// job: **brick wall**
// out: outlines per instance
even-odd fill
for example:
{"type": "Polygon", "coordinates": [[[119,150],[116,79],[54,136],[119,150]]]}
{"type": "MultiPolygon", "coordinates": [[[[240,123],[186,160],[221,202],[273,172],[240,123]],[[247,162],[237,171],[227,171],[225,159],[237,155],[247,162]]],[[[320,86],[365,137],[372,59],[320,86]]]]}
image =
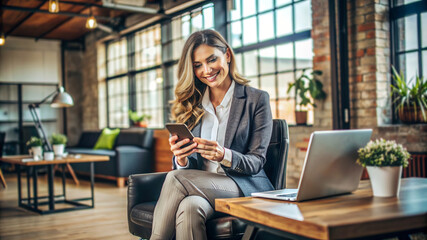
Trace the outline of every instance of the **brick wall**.
{"type": "Polygon", "coordinates": [[[85,40],[85,46],[83,50],[65,50],[65,81],[68,93],[69,92],[74,99],[75,105],[71,108],[67,109],[67,134],[69,138],[69,145],[76,145],[83,130],[98,130],[98,93],[97,70],[97,58],[96,47],[97,33],[91,33],[86,35],[85,40]]]}
{"type": "Polygon", "coordinates": [[[351,125],[352,128],[361,128],[387,124],[391,123],[391,116],[390,81],[389,69],[390,63],[390,42],[388,17],[388,1],[360,0],[362,1],[348,1],[347,9],[348,8],[349,72],[350,96],[350,113],[352,118],[351,125]]]}

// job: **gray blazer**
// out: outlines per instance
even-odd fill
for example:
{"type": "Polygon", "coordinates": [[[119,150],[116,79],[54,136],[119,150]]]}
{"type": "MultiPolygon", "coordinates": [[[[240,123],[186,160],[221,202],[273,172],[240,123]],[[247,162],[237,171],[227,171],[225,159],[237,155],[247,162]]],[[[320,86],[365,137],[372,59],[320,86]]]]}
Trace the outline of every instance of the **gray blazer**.
{"type": "MultiPolygon", "coordinates": [[[[269,96],[267,92],[247,86],[241,85],[236,82],[225,136],[224,147],[232,150],[232,165],[230,168],[222,166],[227,176],[233,179],[239,187],[245,196],[249,196],[253,192],[275,190],[265,173],[263,167],[266,161],[266,152],[271,138],[272,130],[272,117],[269,100],[269,96]]],[[[199,153],[194,153],[188,157],[189,163],[188,168],[195,169],[201,169],[204,160],[199,153]]],[[[200,137],[201,129],[200,123],[193,128],[192,132],[195,137],[200,137]]],[[[173,161],[175,170],[175,161],[173,161]]]]}

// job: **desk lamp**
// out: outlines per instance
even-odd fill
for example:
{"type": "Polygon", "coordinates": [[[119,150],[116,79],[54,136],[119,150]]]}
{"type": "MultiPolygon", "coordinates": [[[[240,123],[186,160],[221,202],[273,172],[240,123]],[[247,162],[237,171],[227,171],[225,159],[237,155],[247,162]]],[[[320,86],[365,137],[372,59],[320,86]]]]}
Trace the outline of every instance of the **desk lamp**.
{"type": "Polygon", "coordinates": [[[57,89],[42,100],[40,102],[29,104],[29,109],[33,119],[37,131],[40,138],[42,138],[43,144],[48,151],[52,151],[52,147],[47,137],[41,121],[38,112],[39,106],[47,101],[50,97],[54,96],[50,105],[53,108],[57,108],[70,107],[74,105],[73,99],[72,98],[69,94],[65,92],[63,87],[62,86],[57,88],[57,89]]]}

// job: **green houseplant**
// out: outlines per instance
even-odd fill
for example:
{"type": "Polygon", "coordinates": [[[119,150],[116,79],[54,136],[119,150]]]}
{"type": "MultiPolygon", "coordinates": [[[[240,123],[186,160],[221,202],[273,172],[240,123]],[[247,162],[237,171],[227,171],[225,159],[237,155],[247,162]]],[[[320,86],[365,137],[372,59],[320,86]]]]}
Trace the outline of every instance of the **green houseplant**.
{"type": "Polygon", "coordinates": [[[29,153],[30,151],[30,155],[32,155],[35,160],[39,160],[42,159],[42,149],[43,143],[42,139],[34,136],[33,136],[27,141],[26,145],[30,148],[29,153]]]}
{"type": "Polygon", "coordinates": [[[54,154],[57,156],[62,156],[64,153],[64,149],[66,144],[68,140],[66,136],[62,134],[54,133],[53,133],[51,137],[51,141],[53,148],[54,154]]]}
{"type": "Polygon", "coordinates": [[[141,127],[147,127],[147,125],[146,121],[151,119],[151,115],[142,113],[140,114],[135,111],[129,110],[129,117],[132,122],[134,126],[141,127]]]}
{"type": "Polygon", "coordinates": [[[417,76],[413,79],[408,82],[405,79],[403,72],[398,73],[392,65],[394,83],[391,86],[391,94],[395,96],[394,101],[396,105],[396,111],[398,112],[399,118],[403,123],[427,123],[427,78],[426,80],[422,77],[417,76]]]}
{"type": "Polygon", "coordinates": [[[323,89],[323,85],[319,79],[318,81],[318,77],[322,75],[322,71],[318,70],[313,70],[310,74],[306,74],[306,69],[303,69],[300,77],[296,79],[293,83],[289,83],[287,93],[289,94],[294,89],[295,114],[296,120],[297,125],[305,125],[307,121],[307,111],[303,109],[312,104],[313,107],[317,107],[313,100],[322,100],[326,98],[326,94],[323,89]]]}
{"type": "Polygon", "coordinates": [[[394,141],[387,141],[383,139],[378,139],[374,141],[370,141],[365,147],[358,150],[359,157],[357,163],[367,168],[373,191],[374,196],[383,197],[390,197],[398,195],[400,186],[400,180],[402,172],[402,168],[408,166],[410,155],[404,147],[400,144],[398,144],[394,141]]]}

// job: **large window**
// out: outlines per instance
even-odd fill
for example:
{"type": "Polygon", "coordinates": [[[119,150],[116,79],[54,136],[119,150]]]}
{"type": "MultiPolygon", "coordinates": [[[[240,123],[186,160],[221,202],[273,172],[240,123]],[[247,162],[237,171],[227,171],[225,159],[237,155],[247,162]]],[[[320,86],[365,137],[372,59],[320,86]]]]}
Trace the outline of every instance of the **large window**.
{"type": "MultiPolygon", "coordinates": [[[[106,94],[106,106],[101,105],[98,107],[106,107],[107,113],[107,125],[111,127],[129,127],[128,113],[129,107],[129,98],[128,100],[129,89],[128,76],[124,75],[128,70],[128,46],[126,37],[123,37],[118,40],[107,44],[107,59],[106,57],[107,73],[106,83],[103,87],[100,83],[99,89],[105,90],[106,94]]],[[[101,93],[99,97],[103,97],[103,93],[101,93]]],[[[105,111],[101,109],[99,112],[105,111]]],[[[100,119],[101,124],[103,120],[100,119]]]]}
{"type": "MultiPolygon", "coordinates": [[[[228,20],[228,39],[235,51],[239,69],[244,76],[251,80],[251,85],[269,92],[273,117],[286,119],[290,124],[295,123],[295,105],[292,93],[287,95],[288,84],[301,75],[303,69],[312,69],[313,45],[310,32],[312,27],[311,14],[311,2],[307,0],[303,1],[281,0],[236,0],[235,9],[229,11],[228,20]]],[[[309,107],[309,118],[308,122],[313,124],[313,110],[309,107]]]]}
{"type": "Polygon", "coordinates": [[[391,10],[392,12],[392,24],[394,27],[394,34],[393,38],[394,44],[394,58],[392,61],[397,68],[404,73],[407,80],[411,80],[416,76],[427,76],[427,10],[426,4],[419,0],[394,0],[394,5],[391,10]]]}
{"type": "Polygon", "coordinates": [[[161,40],[161,28],[159,24],[158,24],[135,33],[135,70],[139,71],[135,74],[135,87],[136,103],[134,110],[140,114],[147,114],[152,117],[147,121],[150,127],[162,127],[164,123],[164,114],[163,114],[165,106],[163,95],[163,79],[161,65],[162,61],[161,40]]]}
{"type": "MultiPolygon", "coordinates": [[[[403,73],[409,85],[413,84],[416,76],[420,76],[427,77],[427,5],[425,1],[417,0],[393,0],[390,11],[392,31],[392,57],[391,61],[398,71],[403,73]]],[[[397,115],[393,117],[397,122],[397,115]]]]}

